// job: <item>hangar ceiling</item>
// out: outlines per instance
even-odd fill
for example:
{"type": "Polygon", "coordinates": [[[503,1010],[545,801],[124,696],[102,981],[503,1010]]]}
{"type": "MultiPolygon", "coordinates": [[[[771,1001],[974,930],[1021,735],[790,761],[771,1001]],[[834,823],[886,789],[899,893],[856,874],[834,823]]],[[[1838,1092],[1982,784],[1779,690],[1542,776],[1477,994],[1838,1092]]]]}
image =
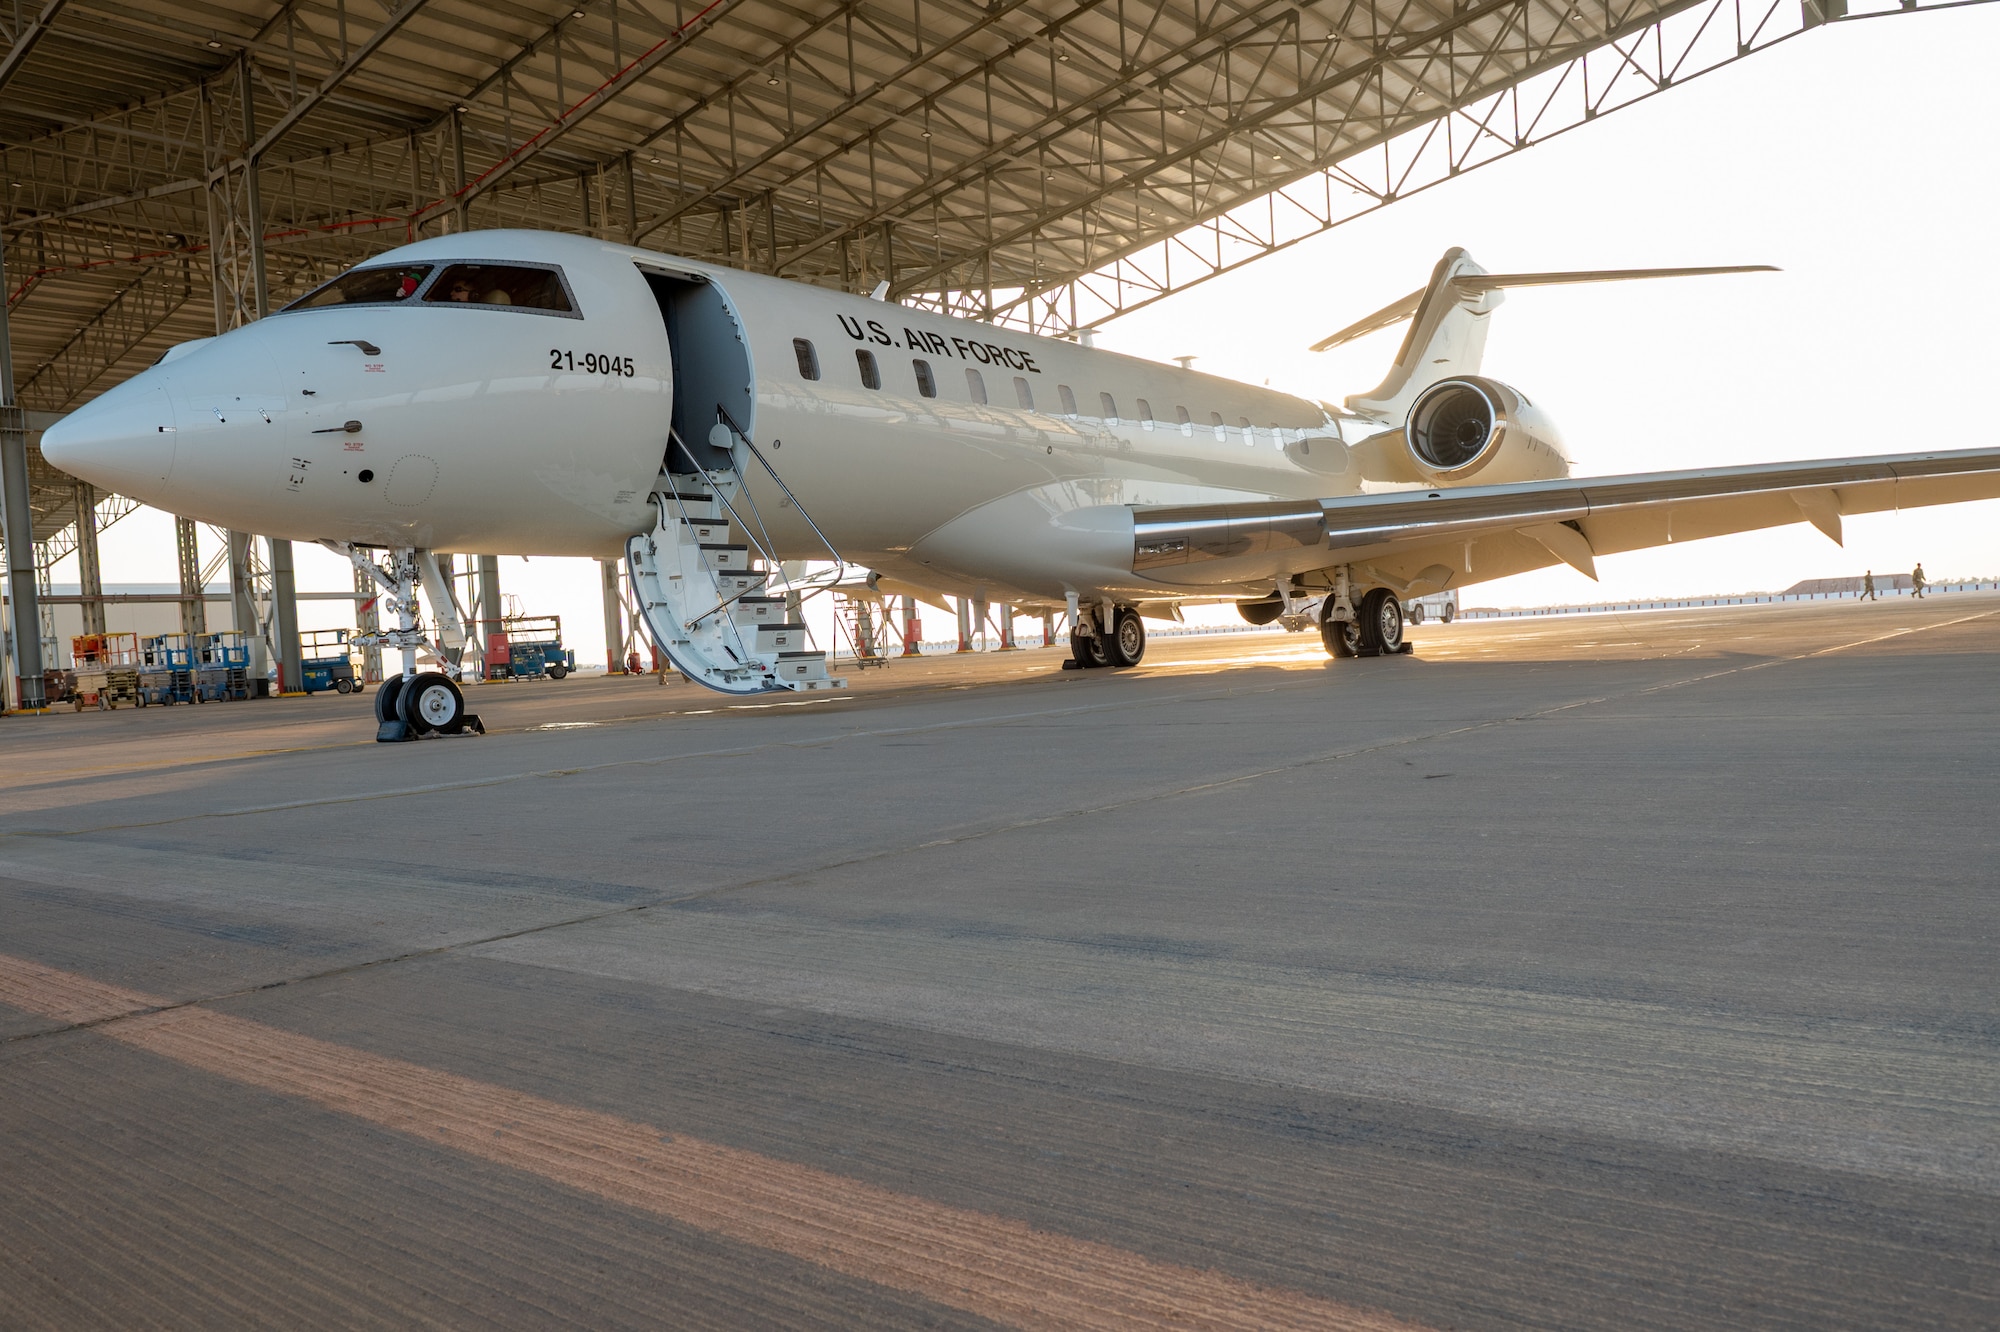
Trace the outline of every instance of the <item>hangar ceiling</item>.
{"type": "Polygon", "coordinates": [[[23,406],[59,412],[145,364],[168,344],[252,317],[340,268],[413,237],[464,227],[523,225],[578,231],[862,291],[887,278],[896,297],[1054,331],[1099,322],[1297,238],[1801,32],[1816,15],[1793,0],[1348,0],[1303,5],[1252,0],[864,0],[817,5],[748,0],[109,0],[17,0],[0,74],[0,167],[7,179],[5,254],[16,380],[23,406]]]}

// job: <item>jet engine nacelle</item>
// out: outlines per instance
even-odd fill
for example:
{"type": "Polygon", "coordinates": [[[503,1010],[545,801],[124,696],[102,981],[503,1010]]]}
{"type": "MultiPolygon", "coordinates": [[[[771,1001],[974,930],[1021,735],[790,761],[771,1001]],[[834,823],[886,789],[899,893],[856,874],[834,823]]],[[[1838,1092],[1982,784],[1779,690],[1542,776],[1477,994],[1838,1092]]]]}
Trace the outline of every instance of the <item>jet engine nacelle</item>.
{"type": "Polygon", "coordinates": [[[1415,399],[1403,433],[1411,464],[1424,480],[1434,483],[1463,483],[1476,476],[1483,485],[1564,475],[1567,465],[1553,421],[1514,387],[1482,376],[1462,376],[1435,383],[1415,399]]]}

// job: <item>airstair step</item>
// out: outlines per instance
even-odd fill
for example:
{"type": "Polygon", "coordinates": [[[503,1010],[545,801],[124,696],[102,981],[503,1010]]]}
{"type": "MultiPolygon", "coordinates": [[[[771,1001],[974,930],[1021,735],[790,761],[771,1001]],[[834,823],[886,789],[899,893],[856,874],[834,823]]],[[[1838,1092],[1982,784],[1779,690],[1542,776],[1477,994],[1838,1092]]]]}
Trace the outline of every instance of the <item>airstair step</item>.
{"type": "Polygon", "coordinates": [[[777,596],[743,596],[733,604],[733,618],[740,624],[761,626],[767,624],[789,622],[785,598],[777,596]]]}
{"type": "Polygon", "coordinates": [[[747,571],[749,567],[749,546],[741,544],[715,543],[701,542],[700,549],[709,568],[721,572],[747,571]]]}
{"type": "Polygon", "coordinates": [[[808,690],[841,687],[846,681],[829,677],[826,664],[826,654],[822,651],[780,652],[775,659],[773,676],[789,688],[808,690]]]}
{"type": "Polygon", "coordinates": [[[801,623],[763,623],[756,626],[756,650],[758,654],[777,653],[780,657],[808,650],[810,639],[805,625],[801,623]]]}
{"type": "Polygon", "coordinates": [[[723,545],[730,544],[731,528],[729,521],[705,516],[691,516],[677,519],[684,539],[690,539],[700,546],[723,545]]]}
{"type": "Polygon", "coordinates": [[[770,576],[767,570],[744,570],[718,571],[714,577],[720,596],[727,597],[752,592],[766,583],[770,576]]]}

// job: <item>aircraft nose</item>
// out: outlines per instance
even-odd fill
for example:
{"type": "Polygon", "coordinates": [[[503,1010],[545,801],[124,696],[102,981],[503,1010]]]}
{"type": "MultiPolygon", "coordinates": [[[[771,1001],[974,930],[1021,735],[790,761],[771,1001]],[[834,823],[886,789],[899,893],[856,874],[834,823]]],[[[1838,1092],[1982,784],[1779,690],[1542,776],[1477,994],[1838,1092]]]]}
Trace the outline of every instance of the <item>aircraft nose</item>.
{"type": "Polygon", "coordinates": [[[103,489],[142,499],[162,491],[172,472],[176,450],[176,421],[167,389],[155,376],[141,375],[63,417],[42,434],[42,455],[57,468],[103,489]]]}

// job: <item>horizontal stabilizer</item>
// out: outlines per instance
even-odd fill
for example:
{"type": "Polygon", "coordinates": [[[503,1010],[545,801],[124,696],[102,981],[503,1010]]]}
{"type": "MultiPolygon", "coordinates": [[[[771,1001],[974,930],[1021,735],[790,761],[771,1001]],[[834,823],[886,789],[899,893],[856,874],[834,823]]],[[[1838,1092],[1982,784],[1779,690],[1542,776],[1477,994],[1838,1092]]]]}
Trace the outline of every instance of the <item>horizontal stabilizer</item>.
{"type": "MultiPolygon", "coordinates": [[[[1512,274],[1467,273],[1448,279],[1447,286],[1462,299],[1472,299],[1490,292],[1508,288],[1758,272],[1782,271],[1772,265],[1736,265],[1512,274]]],[[[1311,346],[1314,352],[1322,352],[1408,319],[1416,313],[1426,291],[1415,291],[1311,346]]]]}

